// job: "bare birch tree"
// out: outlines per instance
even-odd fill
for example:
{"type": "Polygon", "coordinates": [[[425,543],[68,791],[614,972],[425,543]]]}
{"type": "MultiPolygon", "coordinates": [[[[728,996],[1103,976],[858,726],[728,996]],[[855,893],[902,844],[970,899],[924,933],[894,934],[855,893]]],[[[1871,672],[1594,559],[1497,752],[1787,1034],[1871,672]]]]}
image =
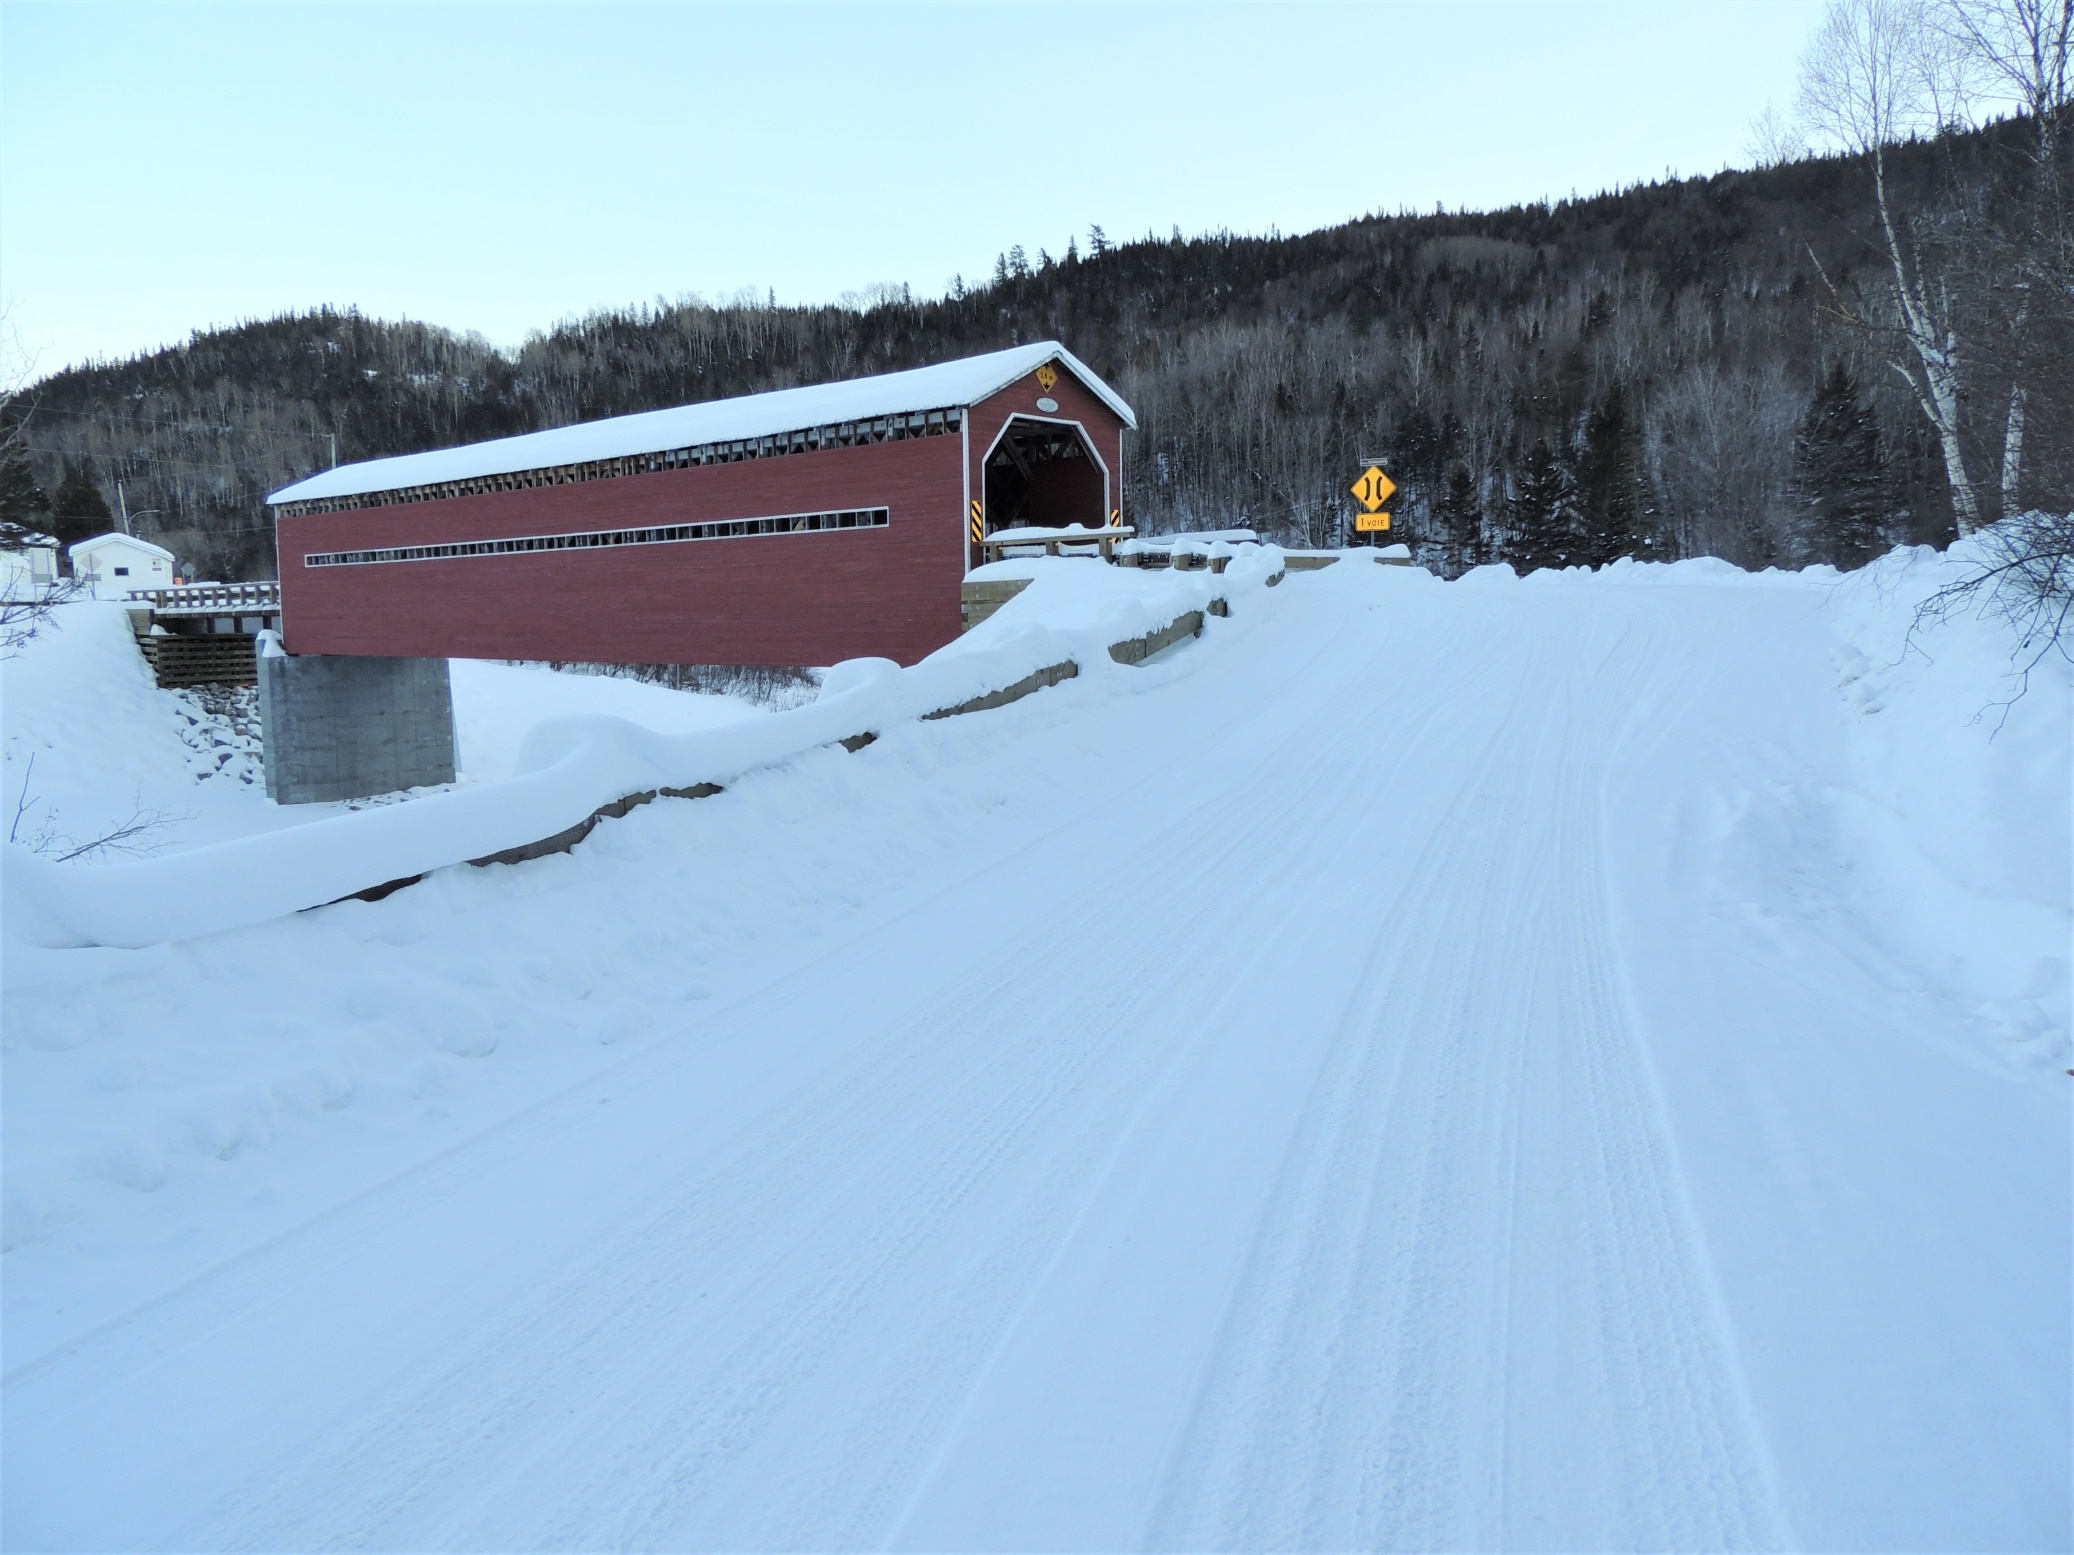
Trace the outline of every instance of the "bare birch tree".
{"type": "Polygon", "coordinates": [[[2032,384],[2033,348],[2041,311],[2056,310],[2064,318],[2074,304],[2074,229],[2068,221],[2062,122],[2069,103],[2070,50],[2074,50],[2074,0],[1942,0],[1933,18],[1987,93],[2011,102],[2028,120],[2034,137],[2027,186],[2011,238],[2010,275],[2004,281],[2014,298],[2009,327],[2010,383],[2003,430],[2000,487],[2003,516],[2019,513],[2032,384]]]}
{"type": "MultiPolygon", "coordinates": [[[[1934,129],[1958,111],[1957,57],[1947,33],[1934,26],[1924,0],[1833,0],[1823,25],[1802,60],[1800,112],[1817,134],[1869,157],[1873,173],[1875,210],[1887,262],[1898,339],[1882,355],[1904,381],[1939,440],[1959,536],[1971,535],[1982,521],[1979,497],[1967,468],[1962,431],[1964,389],[1957,312],[1949,280],[1927,267],[1909,213],[1899,209],[1887,175],[1887,148],[1917,129],[1934,129]]],[[[1838,302],[1869,337],[1878,333],[1839,297],[1838,302]]]]}
{"type": "Polygon", "coordinates": [[[1940,32],[1951,41],[1989,89],[2010,98],[2029,119],[2037,139],[2036,159],[2041,173],[2057,177],[2061,111],[2069,103],[2071,49],[2074,45],[2074,0],[1942,0],[1933,18],[1940,32]]]}

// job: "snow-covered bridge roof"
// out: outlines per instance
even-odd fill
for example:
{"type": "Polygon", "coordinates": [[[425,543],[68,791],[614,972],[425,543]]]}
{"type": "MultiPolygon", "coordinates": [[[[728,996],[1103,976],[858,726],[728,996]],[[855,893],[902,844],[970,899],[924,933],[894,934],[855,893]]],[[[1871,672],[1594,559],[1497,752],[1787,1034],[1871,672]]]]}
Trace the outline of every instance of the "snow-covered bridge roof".
{"type": "Polygon", "coordinates": [[[653,453],[711,443],[763,437],[820,426],[976,404],[1052,360],[1060,361],[1130,427],[1137,423],[1127,403],[1059,343],[1047,341],[895,373],[763,393],[617,417],[451,448],[361,462],[326,471],[272,493],[267,500],[274,504],[330,499],[653,453]]]}

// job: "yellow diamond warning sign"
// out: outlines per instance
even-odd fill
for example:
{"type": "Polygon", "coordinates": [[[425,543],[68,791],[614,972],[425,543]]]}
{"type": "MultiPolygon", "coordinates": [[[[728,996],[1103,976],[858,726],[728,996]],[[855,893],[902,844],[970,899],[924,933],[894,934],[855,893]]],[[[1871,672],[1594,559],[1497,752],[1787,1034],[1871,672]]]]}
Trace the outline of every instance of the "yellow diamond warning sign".
{"type": "MultiPolygon", "coordinates": [[[[1377,466],[1371,465],[1361,476],[1352,488],[1352,492],[1370,514],[1376,513],[1397,489],[1396,484],[1377,466]]],[[[1381,526],[1362,525],[1362,527],[1387,527],[1387,521],[1381,526]]]]}

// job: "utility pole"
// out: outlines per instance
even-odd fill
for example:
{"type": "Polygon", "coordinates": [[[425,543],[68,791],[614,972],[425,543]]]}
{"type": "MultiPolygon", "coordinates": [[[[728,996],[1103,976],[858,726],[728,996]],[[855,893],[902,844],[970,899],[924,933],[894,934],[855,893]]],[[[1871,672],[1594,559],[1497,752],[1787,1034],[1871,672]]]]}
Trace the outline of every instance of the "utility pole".
{"type": "Polygon", "coordinates": [[[121,526],[124,534],[129,536],[132,532],[122,482],[118,477],[116,482],[121,526]]]}

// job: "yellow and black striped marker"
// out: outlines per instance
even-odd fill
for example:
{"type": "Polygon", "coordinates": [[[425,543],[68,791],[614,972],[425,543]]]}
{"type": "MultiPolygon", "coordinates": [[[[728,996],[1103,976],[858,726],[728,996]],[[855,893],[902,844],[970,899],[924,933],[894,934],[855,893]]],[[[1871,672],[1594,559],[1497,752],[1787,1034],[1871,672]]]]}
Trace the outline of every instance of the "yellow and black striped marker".
{"type": "Polygon", "coordinates": [[[983,507],[980,499],[973,499],[970,504],[971,524],[971,536],[973,543],[978,544],[984,541],[983,507]]]}
{"type": "Polygon", "coordinates": [[[1117,526],[1120,520],[1120,508],[1116,509],[1112,509],[1109,516],[1109,526],[1113,528],[1117,526]]]}

